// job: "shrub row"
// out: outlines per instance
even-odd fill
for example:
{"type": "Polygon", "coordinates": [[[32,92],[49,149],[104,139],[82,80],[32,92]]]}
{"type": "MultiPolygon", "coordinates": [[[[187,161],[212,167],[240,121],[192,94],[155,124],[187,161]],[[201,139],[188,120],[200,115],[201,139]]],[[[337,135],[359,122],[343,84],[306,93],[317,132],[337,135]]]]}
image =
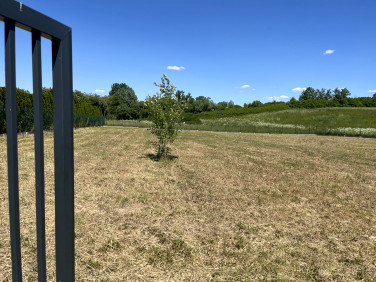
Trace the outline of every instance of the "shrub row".
{"type": "MultiPolygon", "coordinates": [[[[33,108],[28,107],[20,108],[18,106],[17,113],[17,118],[18,132],[34,132],[34,115],[33,108]]],[[[84,114],[74,113],[73,116],[74,127],[76,128],[80,127],[97,126],[101,126],[105,125],[105,117],[101,116],[97,116],[84,114]]],[[[44,130],[53,130],[53,111],[45,110],[43,112],[43,126],[44,130]]],[[[0,104],[0,134],[6,133],[6,112],[4,104],[0,104]]]]}
{"type": "MultiPolygon", "coordinates": [[[[93,105],[79,98],[77,94],[77,90],[73,92],[73,112],[77,114],[83,114],[97,116],[102,116],[102,112],[100,108],[93,105]]],[[[17,102],[17,106],[18,110],[25,108],[33,108],[33,95],[26,90],[20,89],[16,89],[17,102]]],[[[43,102],[43,106],[44,110],[51,111],[53,110],[53,92],[52,88],[43,88],[42,96],[43,102]]],[[[0,87],[0,104],[5,104],[5,87],[0,87]]]]}
{"type": "MultiPolygon", "coordinates": [[[[87,102],[82,100],[77,96],[75,90],[73,98],[74,127],[97,126],[104,125],[104,117],[102,116],[102,112],[99,107],[94,106],[87,102]]],[[[17,107],[17,114],[18,132],[28,132],[33,131],[34,125],[33,100],[33,95],[25,90],[17,89],[16,93],[17,107]]],[[[53,127],[53,92],[51,88],[43,88],[42,98],[43,100],[43,125],[45,130],[51,130],[53,127]]],[[[5,87],[0,87],[0,134],[6,133],[6,118],[5,103],[6,105],[5,96],[5,87]]]]}
{"type": "Polygon", "coordinates": [[[315,108],[338,107],[376,107],[376,99],[369,97],[362,97],[358,98],[347,98],[344,104],[336,101],[318,100],[308,100],[284,102],[271,102],[255,106],[256,107],[244,107],[236,106],[232,108],[228,108],[223,110],[218,110],[207,112],[202,112],[198,114],[192,114],[188,113],[184,114],[183,119],[184,122],[194,124],[201,123],[200,119],[212,119],[228,117],[232,117],[251,114],[256,114],[266,112],[273,112],[290,109],[297,108],[315,108]]]}
{"type": "MultiPolygon", "coordinates": [[[[208,112],[203,112],[196,115],[198,119],[213,119],[227,117],[241,116],[242,115],[253,114],[265,112],[271,112],[285,110],[290,108],[287,103],[281,102],[271,102],[273,103],[268,103],[261,105],[257,107],[250,108],[246,108],[238,106],[236,106],[232,108],[228,108],[223,110],[219,110],[208,112]]],[[[190,119],[194,121],[195,120],[196,120],[193,115],[190,119]]],[[[189,124],[189,121],[185,122],[189,124]]]]}

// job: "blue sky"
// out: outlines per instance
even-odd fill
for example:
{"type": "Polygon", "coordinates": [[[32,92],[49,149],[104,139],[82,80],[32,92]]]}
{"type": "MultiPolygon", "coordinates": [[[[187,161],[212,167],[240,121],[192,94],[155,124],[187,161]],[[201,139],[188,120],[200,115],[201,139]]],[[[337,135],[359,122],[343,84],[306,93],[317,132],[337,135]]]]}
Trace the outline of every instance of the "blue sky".
{"type": "MultiPolygon", "coordinates": [[[[216,102],[233,100],[237,104],[259,100],[266,102],[274,99],[284,101],[298,96],[303,87],[325,88],[348,87],[353,97],[372,96],[371,90],[376,90],[376,23],[375,18],[376,0],[135,0],[131,1],[75,0],[56,1],[46,0],[23,0],[25,4],[73,28],[73,57],[74,89],[107,96],[113,82],[126,83],[134,89],[139,99],[143,100],[147,94],[153,94],[158,90],[152,83],[158,81],[164,72],[179,89],[190,93],[194,96],[209,96],[216,102]]],[[[16,30],[17,87],[32,90],[31,57],[31,36],[23,30],[16,30]]],[[[51,43],[43,39],[43,86],[51,87],[51,43]]],[[[4,62],[4,36],[0,36],[0,62],[4,62]]],[[[4,66],[0,70],[0,85],[4,85],[4,66]]],[[[2,24],[0,35],[5,30],[2,24]]]]}

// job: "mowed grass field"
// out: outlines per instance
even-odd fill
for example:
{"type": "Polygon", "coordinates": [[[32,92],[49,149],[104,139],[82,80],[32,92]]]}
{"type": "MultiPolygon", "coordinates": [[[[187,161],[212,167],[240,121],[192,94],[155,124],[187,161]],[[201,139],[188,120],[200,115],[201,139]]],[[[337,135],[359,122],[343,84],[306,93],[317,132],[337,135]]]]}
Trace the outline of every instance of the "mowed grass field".
{"type": "MultiPolygon", "coordinates": [[[[353,281],[357,279],[376,280],[376,139],[299,135],[284,135],[190,132],[182,132],[175,144],[172,160],[157,162],[153,160],[152,136],[148,130],[114,127],[75,129],[75,179],[76,277],[77,281],[170,280],[206,281],[301,280],[330,280],[353,281]]],[[[36,251],[33,135],[19,136],[20,196],[23,270],[25,281],[37,281],[36,251]]],[[[0,280],[11,281],[6,159],[6,141],[1,137],[0,144],[1,191],[0,195],[0,280]]],[[[45,133],[46,198],[48,281],[54,281],[54,220],[53,137],[51,133],[45,133]]]]}

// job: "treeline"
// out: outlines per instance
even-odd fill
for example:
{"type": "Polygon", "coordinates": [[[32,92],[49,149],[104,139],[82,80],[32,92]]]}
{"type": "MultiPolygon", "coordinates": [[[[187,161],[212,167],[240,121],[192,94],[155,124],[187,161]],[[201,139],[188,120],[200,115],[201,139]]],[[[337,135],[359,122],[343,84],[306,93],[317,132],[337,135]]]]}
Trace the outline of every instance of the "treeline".
{"type": "MultiPolygon", "coordinates": [[[[73,93],[73,112],[77,114],[81,114],[97,116],[102,116],[102,112],[100,108],[96,106],[91,103],[84,100],[81,96],[81,92],[76,89],[73,93]]],[[[33,95],[29,91],[21,89],[16,89],[17,110],[20,112],[26,108],[33,108],[33,95]]],[[[44,111],[53,111],[53,92],[52,88],[43,88],[42,92],[43,106],[44,111]]],[[[6,95],[5,92],[5,87],[0,87],[0,106],[1,104],[5,105],[6,101],[5,100],[6,95]]]]}
{"type": "MultiPolygon", "coordinates": [[[[121,120],[134,119],[145,119],[149,117],[149,113],[144,101],[139,101],[135,91],[125,83],[114,83],[112,86],[108,96],[101,96],[94,94],[88,94],[77,91],[77,94],[81,99],[101,109],[103,115],[110,119],[117,119],[121,120]]],[[[185,92],[181,90],[176,90],[176,97],[186,105],[185,112],[188,113],[197,114],[203,112],[208,112],[218,110],[222,110],[235,107],[234,101],[216,103],[209,97],[200,96],[195,98],[192,97],[191,93],[185,94],[185,92]]]]}
{"type": "MultiPolygon", "coordinates": [[[[78,90],[73,92],[74,127],[97,126],[104,125],[104,119],[100,108],[82,99],[78,90]]],[[[33,131],[34,120],[33,105],[33,95],[26,90],[20,89],[16,89],[17,117],[17,126],[19,132],[28,132],[33,131]]],[[[43,88],[42,94],[43,106],[43,126],[45,130],[49,130],[53,128],[53,90],[50,88],[43,88]]],[[[5,87],[0,87],[0,134],[5,133],[6,131],[6,98],[5,87]]]]}
{"type": "MultiPolygon", "coordinates": [[[[144,101],[139,101],[135,92],[131,87],[124,83],[114,83],[112,86],[108,96],[101,96],[94,94],[88,94],[77,91],[77,95],[82,100],[94,106],[98,107],[106,118],[123,120],[132,119],[147,119],[149,116],[148,110],[144,101]]],[[[233,101],[216,103],[209,97],[200,96],[196,98],[192,97],[191,93],[185,94],[185,92],[181,90],[176,90],[176,97],[186,105],[185,109],[185,113],[190,114],[198,114],[204,112],[208,112],[235,108],[241,106],[236,106],[233,101]]]]}
{"type": "MultiPolygon", "coordinates": [[[[335,107],[376,107],[376,93],[373,97],[350,98],[351,92],[345,88],[341,89],[337,88],[333,90],[319,89],[314,89],[308,86],[301,94],[298,100],[294,98],[287,102],[274,102],[263,103],[257,100],[250,103],[245,103],[243,106],[235,105],[233,101],[216,103],[209,97],[199,96],[195,98],[189,93],[186,94],[183,90],[176,90],[176,97],[185,104],[185,111],[183,119],[186,123],[200,123],[200,119],[205,119],[243,115],[254,113],[277,111],[295,108],[312,108],[335,107]]],[[[144,101],[139,101],[137,96],[132,88],[124,83],[114,83],[108,96],[101,96],[94,94],[87,94],[79,91],[75,91],[75,95],[78,99],[99,109],[102,115],[109,119],[130,120],[148,119],[149,113],[144,101]]]]}

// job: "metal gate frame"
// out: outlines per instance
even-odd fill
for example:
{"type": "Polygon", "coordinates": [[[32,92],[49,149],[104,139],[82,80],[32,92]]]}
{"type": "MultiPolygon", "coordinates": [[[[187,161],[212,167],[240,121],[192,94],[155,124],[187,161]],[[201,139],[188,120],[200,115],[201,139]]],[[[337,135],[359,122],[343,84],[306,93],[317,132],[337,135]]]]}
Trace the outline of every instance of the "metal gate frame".
{"type": "Polygon", "coordinates": [[[9,205],[12,269],[12,281],[22,281],[20,234],[19,197],[17,139],[16,88],[15,41],[15,27],[21,28],[32,33],[32,60],[33,82],[35,149],[36,202],[38,281],[46,281],[45,228],[44,177],[43,115],[41,65],[41,36],[52,40],[53,94],[54,128],[55,193],[55,220],[56,242],[56,281],[74,281],[74,174],[73,141],[73,92],[72,69],[72,32],[70,28],[14,0],[0,0],[0,20],[5,22],[5,65],[7,142],[9,205]]]}

